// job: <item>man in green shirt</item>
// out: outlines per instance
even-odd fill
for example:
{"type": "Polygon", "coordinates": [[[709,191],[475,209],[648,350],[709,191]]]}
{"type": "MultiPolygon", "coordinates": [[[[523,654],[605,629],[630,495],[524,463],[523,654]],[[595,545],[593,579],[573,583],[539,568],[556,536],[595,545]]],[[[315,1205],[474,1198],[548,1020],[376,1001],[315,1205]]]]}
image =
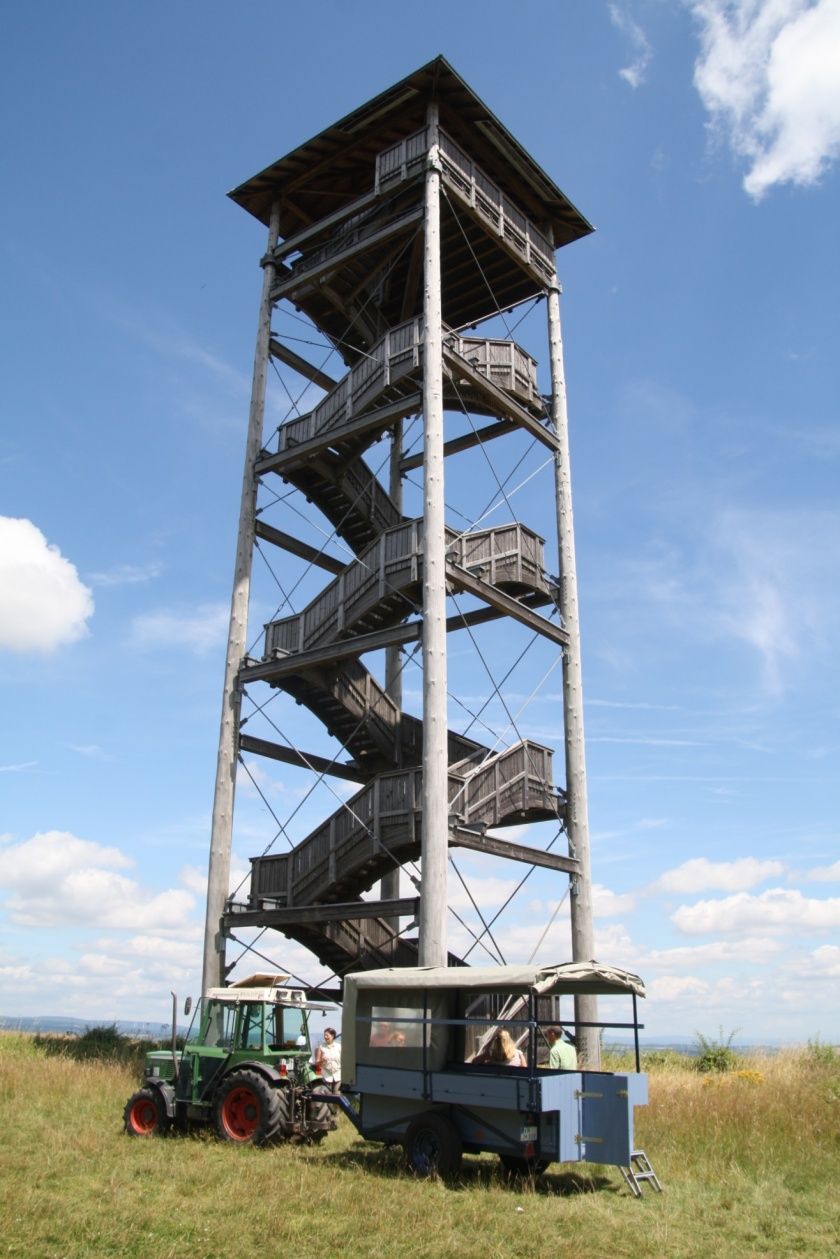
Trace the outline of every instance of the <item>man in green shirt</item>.
{"type": "Polygon", "coordinates": [[[575,1047],[563,1038],[562,1028],[558,1026],[550,1026],[544,1032],[550,1048],[548,1065],[550,1069],[577,1070],[577,1053],[575,1047]]]}

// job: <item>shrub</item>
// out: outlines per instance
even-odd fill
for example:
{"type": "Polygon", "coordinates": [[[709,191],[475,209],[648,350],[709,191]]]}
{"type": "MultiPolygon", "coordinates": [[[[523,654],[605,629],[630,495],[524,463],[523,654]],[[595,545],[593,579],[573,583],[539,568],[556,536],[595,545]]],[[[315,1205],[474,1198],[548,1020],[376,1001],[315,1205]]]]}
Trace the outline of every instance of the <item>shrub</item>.
{"type": "Polygon", "coordinates": [[[697,1050],[696,1068],[700,1073],[713,1072],[729,1072],[737,1066],[738,1060],[738,1054],[731,1046],[738,1029],[734,1029],[726,1038],[721,1027],[717,1039],[705,1036],[699,1031],[695,1033],[695,1042],[697,1050]]]}
{"type": "Polygon", "coordinates": [[[805,1055],[809,1064],[816,1066],[834,1068],[840,1067],[840,1053],[834,1045],[823,1044],[818,1037],[813,1040],[808,1040],[805,1055]]]}
{"type": "Polygon", "coordinates": [[[35,1035],[34,1045],[48,1056],[65,1057],[81,1062],[95,1061],[141,1067],[147,1050],[169,1046],[158,1042],[133,1040],[119,1032],[115,1024],[88,1027],[79,1036],[35,1035]]]}

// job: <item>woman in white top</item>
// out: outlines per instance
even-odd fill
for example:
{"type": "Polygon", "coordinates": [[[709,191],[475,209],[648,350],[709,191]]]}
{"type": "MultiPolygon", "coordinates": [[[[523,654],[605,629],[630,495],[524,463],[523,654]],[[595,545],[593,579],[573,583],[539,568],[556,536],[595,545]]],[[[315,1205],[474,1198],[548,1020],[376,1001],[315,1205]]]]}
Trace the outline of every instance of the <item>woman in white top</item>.
{"type": "Polygon", "coordinates": [[[324,1029],[322,1044],[316,1048],[314,1056],[315,1067],[320,1067],[322,1078],[333,1091],[337,1091],[341,1080],[341,1048],[336,1038],[338,1032],[333,1028],[329,1027],[324,1029]]]}

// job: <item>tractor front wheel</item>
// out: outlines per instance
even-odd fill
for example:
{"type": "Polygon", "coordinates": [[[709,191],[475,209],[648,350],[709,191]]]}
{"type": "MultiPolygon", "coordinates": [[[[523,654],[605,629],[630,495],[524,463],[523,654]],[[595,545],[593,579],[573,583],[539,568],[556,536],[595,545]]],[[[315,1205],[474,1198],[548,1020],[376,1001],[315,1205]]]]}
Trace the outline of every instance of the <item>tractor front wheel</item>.
{"type": "Polygon", "coordinates": [[[282,1134],[288,1120],[288,1104],[284,1093],[255,1071],[241,1070],[232,1072],[221,1081],[214,1104],[214,1123],[217,1134],[221,1139],[243,1144],[265,1145],[282,1134]]]}
{"type": "Polygon", "coordinates": [[[144,1137],[165,1135],[169,1130],[172,1122],[167,1114],[165,1103],[159,1092],[151,1088],[143,1088],[132,1095],[126,1104],[123,1112],[124,1126],[126,1133],[131,1136],[140,1136],[144,1137]]]}

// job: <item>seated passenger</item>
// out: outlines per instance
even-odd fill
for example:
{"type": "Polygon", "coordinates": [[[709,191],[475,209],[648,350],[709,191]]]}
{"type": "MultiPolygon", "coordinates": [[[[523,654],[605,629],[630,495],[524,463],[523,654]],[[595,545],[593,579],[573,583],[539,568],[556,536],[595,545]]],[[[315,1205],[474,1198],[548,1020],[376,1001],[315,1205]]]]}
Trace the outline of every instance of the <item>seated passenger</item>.
{"type": "Polygon", "coordinates": [[[578,1070],[577,1053],[574,1045],[565,1040],[562,1027],[556,1025],[546,1028],[545,1036],[550,1048],[548,1065],[549,1069],[578,1070]]]}
{"type": "Polygon", "coordinates": [[[499,1029],[494,1034],[484,1051],[476,1057],[475,1062],[480,1063],[492,1063],[508,1067],[527,1067],[527,1060],[524,1054],[518,1049],[509,1033],[504,1029],[499,1029]]]}
{"type": "Polygon", "coordinates": [[[381,1020],[375,1023],[372,1028],[369,1043],[370,1047],[376,1047],[378,1048],[388,1046],[392,1032],[392,1025],[389,1021],[381,1020]]]}

